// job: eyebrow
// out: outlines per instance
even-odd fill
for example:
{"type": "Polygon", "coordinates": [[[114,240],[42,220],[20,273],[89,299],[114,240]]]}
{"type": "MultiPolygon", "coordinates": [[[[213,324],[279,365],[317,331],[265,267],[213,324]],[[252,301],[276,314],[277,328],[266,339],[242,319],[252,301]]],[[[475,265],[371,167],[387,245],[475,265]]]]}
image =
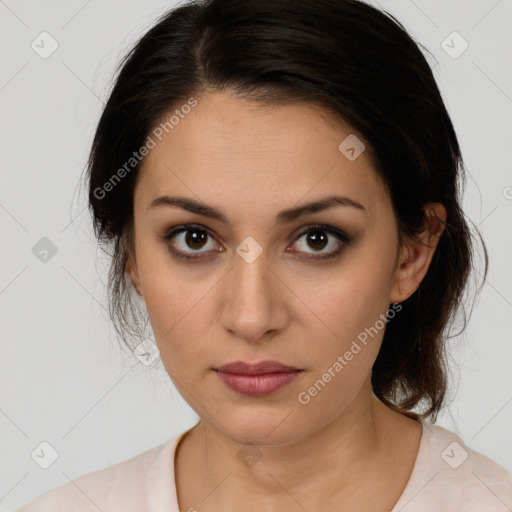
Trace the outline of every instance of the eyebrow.
{"type": "MultiPolygon", "coordinates": [[[[276,217],[276,222],[280,224],[292,222],[299,217],[308,214],[320,212],[335,207],[351,207],[367,213],[367,209],[360,203],[347,197],[332,195],[309,203],[283,210],[276,217]]],[[[199,201],[194,200],[183,196],[174,196],[164,195],[153,200],[149,206],[148,211],[153,208],[159,208],[165,206],[177,207],[199,215],[220,221],[226,224],[231,224],[225,214],[216,208],[199,201]]]]}

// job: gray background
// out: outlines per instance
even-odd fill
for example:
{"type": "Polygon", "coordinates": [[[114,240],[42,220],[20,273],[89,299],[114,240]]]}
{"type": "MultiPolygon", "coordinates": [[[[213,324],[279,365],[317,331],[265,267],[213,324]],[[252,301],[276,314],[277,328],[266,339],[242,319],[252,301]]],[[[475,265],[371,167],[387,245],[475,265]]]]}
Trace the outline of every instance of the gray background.
{"type": "MultiPolygon", "coordinates": [[[[197,417],[173,387],[161,364],[150,370],[132,354],[119,349],[105,309],[107,259],[95,244],[85,200],[86,192],[78,187],[96,124],[107,95],[114,68],[127,49],[173,2],[157,0],[116,2],[103,0],[31,1],[0,0],[0,98],[1,120],[0,224],[1,228],[0,275],[1,354],[0,359],[0,511],[12,510],[38,495],[83,474],[114,464],[162,443],[193,425],[197,417]],[[30,456],[43,440],[51,444],[60,456],[47,470],[40,467],[30,456]],[[59,45],[55,52],[44,60],[30,45],[45,30],[59,45]],[[31,250],[46,236],[58,250],[43,263],[31,250]]],[[[459,137],[469,175],[464,200],[465,213],[481,230],[491,255],[489,275],[465,333],[450,340],[452,358],[451,403],[437,422],[460,435],[470,447],[487,455],[512,472],[512,339],[508,322],[512,312],[512,234],[512,176],[510,160],[512,99],[511,47],[512,1],[508,0],[393,1],[371,2],[390,11],[436,58],[429,58],[459,137]],[[458,58],[463,43],[455,31],[470,45],[458,58]]]]}

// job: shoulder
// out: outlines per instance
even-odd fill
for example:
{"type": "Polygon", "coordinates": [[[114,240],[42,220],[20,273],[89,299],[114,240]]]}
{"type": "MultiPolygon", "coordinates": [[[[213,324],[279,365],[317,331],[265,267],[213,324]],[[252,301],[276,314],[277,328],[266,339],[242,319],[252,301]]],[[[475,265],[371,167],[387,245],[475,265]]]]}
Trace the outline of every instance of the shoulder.
{"type": "Polygon", "coordinates": [[[106,468],[83,475],[65,484],[46,492],[16,511],[17,512],[98,512],[98,510],[123,510],[123,512],[141,512],[146,510],[146,487],[148,483],[156,483],[156,478],[160,478],[161,468],[165,466],[173,478],[173,465],[167,462],[173,462],[174,448],[180,435],[162,444],[133,457],[106,468]]]}
{"type": "Polygon", "coordinates": [[[500,465],[488,457],[468,447],[458,435],[442,427],[422,420],[423,434],[416,464],[405,492],[398,504],[398,509],[404,512],[436,509],[446,511],[485,512],[509,512],[512,508],[512,476],[500,465]]]}

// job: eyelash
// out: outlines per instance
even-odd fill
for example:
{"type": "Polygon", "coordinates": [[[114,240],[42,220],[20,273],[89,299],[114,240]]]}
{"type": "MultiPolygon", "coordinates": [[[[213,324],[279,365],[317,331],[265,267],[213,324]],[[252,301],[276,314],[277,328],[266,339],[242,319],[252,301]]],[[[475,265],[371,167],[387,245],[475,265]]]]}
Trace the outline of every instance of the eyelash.
{"type": "MultiPolygon", "coordinates": [[[[334,258],[340,255],[344,248],[351,243],[351,239],[345,232],[327,225],[315,224],[300,232],[297,236],[297,241],[305,235],[311,232],[320,231],[328,233],[334,236],[341,242],[339,247],[327,256],[305,256],[306,259],[319,260],[326,260],[334,258]]],[[[191,261],[203,258],[205,253],[198,253],[195,255],[188,255],[172,248],[169,242],[175,236],[184,232],[191,231],[197,231],[206,232],[208,236],[213,237],[205,227],[193,224],[189,224],[172,228],[168,233],[160,238],[167,243],[168,248],[172,255],[180,259],[191,261]]]]}

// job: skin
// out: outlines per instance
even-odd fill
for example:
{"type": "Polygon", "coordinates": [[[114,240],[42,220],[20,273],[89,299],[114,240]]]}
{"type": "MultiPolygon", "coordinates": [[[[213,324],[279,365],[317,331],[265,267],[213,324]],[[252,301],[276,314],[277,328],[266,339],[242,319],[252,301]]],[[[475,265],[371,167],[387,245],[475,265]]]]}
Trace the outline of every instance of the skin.
{"type": "Polygon", "coordinates": [[[178,499],[181,511],[335,511],[343,502],[345,511],[367,510],[389,512],[404,490],[415,462],[421,436],[421,424],[391,410],[373,395],[369,376],[384,334],[384,328],[305,406],[297,398],[318,380],[365,328],[372,327],[394,302],[402,302],[416,290],[430,265],[447,213],[440,203],[424,205],[432,221],[422,240],[410,240],[400,249],[396,221],[388,191],[376,175],[366,152],[350,162],[337,147],[353,131],[336,117],[307,103],[266,108],[224,91],[197,96],[198,104],[146,156],[134,191],[135,246],[126,269],[146,305],[163,364],[177,389],[201,419],[178,445],[175,464],[178,499]],[[305,370],[287,386],[265,397],[247,397],[228,388],[211,368],[237,360],[250,361],[273,360],[305,370]],[[340,206],[300,217],[287,224],[275,224],[279,211],[334,194],[348,197],[362,204],[366,210],[340,206]],[[185,196],[218,208],[229,218],[230,225],[173,206],[148,207],[154,199],[166,194],[185,196]],[[318,249],[301,230],[318,222],[345,231],[353,240],[347,245],[323,230],[329,242],[318,249]],[[198,224],[211,235],[201,245],[187,245],[184,233],[170,241],[161,239],[173,227],[189,223],[198,224]],[[238,255],[235,249],[250,235],[264,251],[251,264],[238,255]],[[262,457],[249,468],[236,455],[243,445],[254,445],[262,457]],[[190,263],[174,257],[168,249],[171,244],[180,252],[205,256],[190,263]],[[342,244],[342,254],[331,259],[307,259],[331,253],[342,244]]]}

